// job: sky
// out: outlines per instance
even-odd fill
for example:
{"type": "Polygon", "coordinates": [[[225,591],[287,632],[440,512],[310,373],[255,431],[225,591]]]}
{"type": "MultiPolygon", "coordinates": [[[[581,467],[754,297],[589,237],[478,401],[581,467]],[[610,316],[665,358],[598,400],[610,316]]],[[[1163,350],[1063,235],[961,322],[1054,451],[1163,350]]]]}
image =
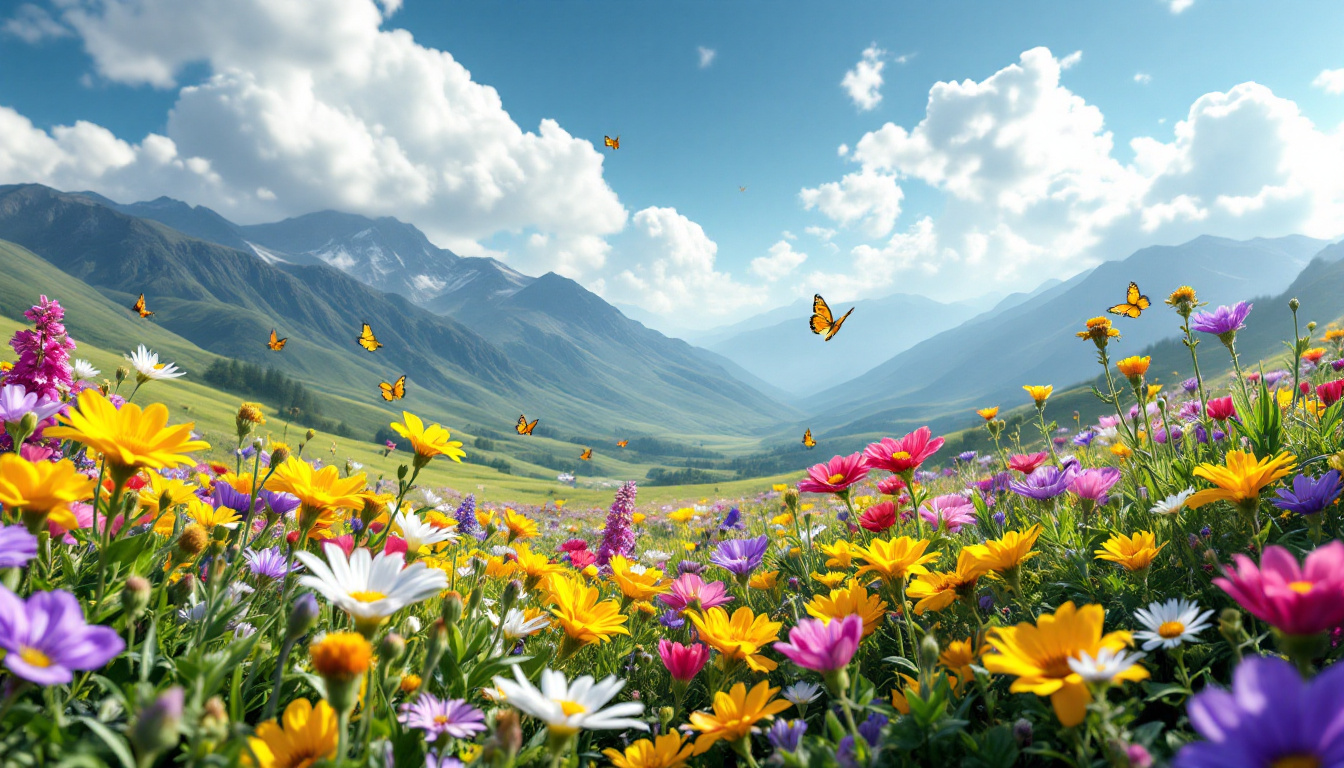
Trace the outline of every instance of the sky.
{"type": "Polygon", "coordinates": [[[551,270],[572,277],[655,328],[675,333],[721,325],[821,292],[834,302],[907,292],[948,300],[1027,289],[1152,244],[1175,244],[1205,233],[1240,238],[1300,233],[1328,239],[1344,235],[1344,4],[1327,0],[1269,3],[1228,0],[1137,0],[1125,3],[1032,2],[850,2],[838,13],[833,4],[772,0],[655,2],[551,0],[35,0],[0,3],[0,183],[38,182],[69,190],[93,190],[125,202],[164,195],[207,206],[240,223],[268,221],[327,208],[409,221],[458,254],[495,256],[531,275],[551,270]],[[620,150],[604,149],[603,135],[620,136],[620,150]]]}

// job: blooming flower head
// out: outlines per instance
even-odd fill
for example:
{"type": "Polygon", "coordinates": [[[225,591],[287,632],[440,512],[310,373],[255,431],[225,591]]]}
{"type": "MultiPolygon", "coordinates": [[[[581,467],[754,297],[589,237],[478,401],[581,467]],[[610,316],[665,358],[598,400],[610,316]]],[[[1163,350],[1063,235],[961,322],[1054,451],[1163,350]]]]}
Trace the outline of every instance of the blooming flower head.
{"type": "Polygon", "coordinates": [[[939,553],[924,554],[930,543],[928,540],[915,540],[908,537],[900,537],[892,540],[873,539],[867,547],[856,548],[855,557],[867,564],[858,570],[856,575],[861,576],[866,573],[874,573],[888,583],[899,583],[909,576],[927,573],[926,563],[934,562],[940,557],[939,553]]]}
{"type": "Polygon", "coordinates": [[[1188,488],[1184,490],[1168,496],[1157,502],[1149,510],[1151,514],[1168,515],[1174,515],[1184,508],[1187,501],[1194,492],[1193,488],[1188,488]]]}
{"type": "MultiPolygon", "coordinates": [[[[511,608],[505,616],[500,631],[504,639],[511,641],[516,641],[530,636],[544,629],[550,625],[550,617],[537,608],[530,608],[523,610],[516,608],[511,608]]],[[[493,614],[489,614],[492,622],[499,626],[499,621],[493,614]]]]}
{"type": "Polygon", "coordinates": [[[1093,502],[1099,506],[1104,506],[1108,501],[1108,491],[1121,479],[1121,472],[1112,466],[1103,468],[1093,468],[1081,470],[1070,483],[1069,489],[1080,498],[1093,502]]]}
{"type": "Polygon", "coordinates": [[[930,428],[924,426],[898,439],[884,438],[880,441],[869,445],[862,453],[869,467],[888,471],[897,474],[912,472],[942,447],[945,441],[942,437],[932,438],[930,428]]]}
{"type": "MultiPolygon", "coordinates": [[[[1015,676],[1009,691],[1050,697],[1055,712],[1062,725],[1069,727],[1082,722],[1092,696],[1082,676],[1069,666],[1070,659],[1079,660],[1084,653],[1095,659],[1102,649],[1120,651],[1130,644],[1130,634],[1122,631],[1103,634],[1104,610],[1100,605],[1087,605],[1077,609],[1072,601],[1064,603],[1054,614],[1042,614],[1034,625],[1024,622],[1012,627],[1000,627],[989,632],[988,643],[996,652],[984,656],[983,665],[991,673],[1015,676]]],[[[1149,675],[1141,666],[1130,666],[1116,677],[1123,680],[1140,681],[1149,675]]]]}
{"type": "Polygon", "coordinates": [[[425,425],[419,417],[407,411],[403,411],[403,422],[393,422],[389,426],[400,435],[410,441],[416,457],[417,466],[421,466],[437,456],[443,455],[459,463],[466,453],[461,450],[462,442],[452,441],[450,431],[438,424],[425,425]]]}
{"type": "Polygon", "coordinates": [[[997,415],[1000,410],[998,406],[985,408],[976,410],[975,413],[987,422],[993,420],[997,415]]]}
{"type": "Polygon", "coordinates": [[[64,408],[65,404],[56,398],[41,398],[35,393],[29,393],[24,387],[17,384],[7,384],[0,388],[0,427],[4,424],[16,424],[26,415],[31,413],[39,422],[52,416],[64,408]]]}
{"type": "Polygon", "coordinates": [[[686,610],[704,610],[731,602],[735,598],[728,594],[723,582],[717,581],[705,583],[699,575],[692,573],[685,573],[670,582],[670,592],[658,596],[659,600],[678,612],[686,610]]]}
{"type": "Polygon", "coordinates": [[[1081,651],[1076,658],[1069,658],[1067,662],[1070,669],[1088,683],[1111,682],[1118,678],[1122,679],[1146,654],[1103,647],[1098,650],[1095,656],[1085,651],[1081,651]]]}
{"type": "Polygon", "coordinates": [[[745,577],[762,564],[764,556],[769,546],[769,539],[763,535],[757,538],[741,540],[734,539],[720,542],[714,553],[710,557],[710,562],[729,571],[739,578],[745,577]]]}
{"type": "Polygon", "coordinates": [[[859,526],[875,533],[882,533],[894,526],[897,521],[896,507],[894,502],[888,500],[871,505],[865,508],[859,516],[858,521],[859,526]]]}
{"type": "Polygon", "coordinates": [[[694,745],[685,741],[687,737],[680,733],[674,731],[657,736],[653,739],[641,739],[631,744],[622,751],[611,748],[604,749],[603,753],[615,768],[681,768],[695,753],[694,745]]]}
{"type": "Polygon", "coordinates": [[[1226,466],[1204,463],[1194,469],[1193,474],[1212,482],[1217,487],[1198,491],[1187,500],[1186,506],[1195,509],[1217,500],[1224,500],[1235,504],[1250,503],[1258,499],[1262,489],[1288,474],[1296,460],[1294,455],[1284,452],[1272,457],[1257,459],[1253,453],[1233,450],[1226,455],[1226,466]]]}
{"type": "Polygon", "coordinates": [[[66,529],[74,529],[80,527],[70,509],[72,504],[91,497],[96,481],[79,473],[73,463],[67,459],[56,462],[43,461],[31,462],[14,453],[0,454],[0,504],[8,510],[22,511],[25,520],[39,522],[48,518],[66,529]]]}
{"type": "Polygon", "coordinates": [[[1234,555],[1235,566],[1226,572],[1226,577],[1214,579],[1214,583],[1226,592],[1249,612],[1288,635],[1312,635],[1332,628],[1344,622],[1344,602],[1339,596],[1344,593],[1344,544],[1336,540],[1312,551],[1300,566],[1287,549],[1276,545],[1266,546],[1258,568],[1245,554],[1234,555]]]}
{"type": "Polygon", "coordinates": [[[1143,641],[1143,651],[1150,651],[1159,647],[1169,650],[1196,640],[1199,633],[1208,628],[1212,610],[1201,611],[1197,603],[1181,598],[1171,598],[1164,603],[1156,602],[1135,612],[1135,618],[1145,628],[1133,634],[1135,640],[1143,641]]]}
{"type": "Polygon", "coordinates": [[[1124,376],[1129,379],[1131,383],[1136,387],[1148,369],[1151,362],[1151,356],[1133,356],[1122,359],[1116,363],[1117,370],[1124,376]]]}
{"type": "Polygon", "coordinates": [[[586,584],[579,578],[555,576],[549,580],[551,602],[555,603],[551,611],[571,641],[582,645],[609,641],[614,634],[630,635],[629,630],[624,627],[627,617],[621,613],[620,604],[611,600],[600,600],[599,590],[586,584]]]}
{"type": "Polygon", "coordinates": [[[1029,475],[1044,463],[1049,455],[1046,451],[1029,454],[1016,454],[1010,457],[1008,461],[1009,468],[1025,475],[1029,475]]]}
{"type": "Polygon", "coordinates": [[[339,545],[328,543],[323,545],[326,561],[312,553],[301,551],[294,554],[306,567],[310,574],[300,578],[300,583],[323,595],[353,618],[357,627],[369,632],[405,606],[436,596],[448,587],[447,576],[442,570],[428,568],[422,561],[403,567],[403,554],[382,552],[375,557],[366,549],[357,547],[348,558],[339,545]]]}
{"type": "Polygon", "coordinates": [[[9,341],[19,360],[10,366],[4,380],[10,384],[19,385],[42,398],[56,400],[73,385],[68,355],[77,347],[69,337],[63,324],[64,310],[58,302],[42,295],[38,304],[24,312],[24,317],[33,323],[34,328],[17,331],[9,341]]]}
{"type": "Polygon", "coordinates": [[[636,534],[632,527],[638,486],[632,481],[624,483],[616,493],[608,513],[602,539],[597,551],[597,562],[605,566],[614,555],[630,556],[635,548],[636,534]]]}
{"type": "Polygon", "coordinates": [[[684,645],[665,639],[659,639],[658,650],[661,660],[673,679],[680,682],[689,682],[699,673],[709,659],[709,648],[703,644],[695,643],[688,645],[684,645]]]}
{"type": "Polygon", "coordinates": [[[1166,545],[1166,542],[1157,546],[1153,532],[1137,531],[1132,536],[1116,534],[1102,544],[1102,548],[1094,552],[1099,560],[1108,560],[1121,564],[1127,571],[1138,571],[1147,568],[1166,545]]]}
{"type": "Polygon", "coordinates": [[[112,628],[86,624],[83,612],[75,596],[66,591],[35,592],[25,601],[0,584],[0,649],[6,652],[3,663],[17,677],[42,686],[72,682],[72,670],[86,671],[98,669],[122,652],[126,644],[112,628]]]}
{"type": "Polygon", "coordinates": [[[1336,501],[1344,490],[1344,485],[1337,470],[1332,469],[1317,479],[1304,474],[1294,477],[1292,490],[1282,489],[1276,490],[1276,498],[1270,502],[1277,508],[1303,515],[1314,515],[1321,512],[1336,501]]]}
{"type": "Polygon", "coordinates": [[[15,525],[8,526],[0,525],[0,569],[7,568],[20,568],[24,566],[37,555],[38,539],[24,527],[15,525]]]}
{"type": "Polygon", "coordinates": [[[788,708],[790,702],[774,698],[780,689],[770,687],[768,681],[761,681],[748,692],[744,683],[736,683],[728,692],[720,691],[715,693],[713,701],[713,712],[697,711],[690,714],[690,728],[700,732],[695,745],[697,753],[703,753],[719,740],[735,742],[751,734],[758,722],[773,720],[774,715],[788,708]]]}
{"type": "Polygon", "coordinates": [[[703,612],[693,612],[686,614],[698,631],[702,641],[720,652],[725,659],[745,661],[748,667],[754,671],[765,672],[773,671],[778,665],[759,653],[768,645],[777,640],[782,623],[770,621],[766,614],[757,615],[748,607],[738,608],[730,617],[724,609],[716,607],[703,612]]]}
{"type": "Polygon", "coordinates": [[[788,642],[775,642],[774,648],[799,666],[824,674],[845,668],[854,656],[863,637],[863,620],[858,616],[850,614],[842,619],[828,622],[816,619],[806,619],[790,630],[788,642]]]}
{"type": "Polygon", "coordinates": [[[780,719],[775,721],[766,732],[767,738],[776,749],[788,752],[793,752],[797,751],[801,738],[807,730],[807,723],[801,719],[795,720],[784,720],[780,719]]]}
{"type": "Polygon", "coordinates": [[[131,363],[137,374],[137,379],[140,384],[153,380],[165,380],[178,378],[186,374],[185,370],[181,370],[171,363],[160,363],[158,354],[150,351],[145,345],[141,344],[134,353],[123,356],[131,363]]]}
{"type": "Polygon", "coordinates": [[[1220,306],[1212,312],[1201,312],[1193,314],[1190,318],[1190,329],[1197,331],[1217,335],[1221,341],[1226,344],[1233,340],[1237,331],[1243,329],[1245,320],[1254,305],[1241,301],[1230,308],[1226,306],[1220,306]]]}
{"type": "Polygon", "coordinates": [[[611,579],[626,598],[637,601],[648,600],[667,591],[671,588],[663,581],[663,572],[657,569],[640,566],[631,562],[623,556],[618,555],[610,559],[611,579]]]}
{"type": "Polygon", "coordinates": [[[952,533],[959,533],[964,525],[974,525],[976,521],[974,504],[968,499],[958,494],[948,494],[935,497],[921,506],[919,513],[922,518],[937,528],[944,528],[952,533]]]}
{"type": "Polygon", "coordinates": [[[814,465],[807,470],[808,478],[799,482],[798,491],[808,493],[839,493],[845,491],[868,475],[869,468],[862,453],[855,453],[847,456],[835,456],[827,462],[814,465]]]}
{"type": "Polygon", "coordinates": [[[300,570],[302,566],[295,563],[289,571],[286,570],[286,557],[279,547],[272,547],[261,551],[251,550],[244,551],[245,560],[251,572],[260,579],[275,580],[283,578],[288,572],[300,570]]]}
{"type": "Polygon", "coordinates": [[[259,768],[306,768],[318,761],[333,757],[337,750],[339,735],[337,714],[326,701],[319,701],[315,707],[306,699],[296,699],[287,706],[281,719],[284,728],[274,719],[266,721],[256,727],[255,736],[248,737],[249,748],[256,757],[259,768]]]}
{"type": "Polygon", "coordinates": [[[341,479],[338,468],[330,464],[316,471],[311,464],[297,457],[291,457],[277,467],[266,484],[267,489],[292,495],[300,501],[300,521],[310,526],[331,524],[335,519],[335,510],[361,508],[364,502],[360,494],[366,484],[366,476],[362,472],[341,479]]]}
{"type": "Polygon", "coordinates": [[[401,532],[406,544],[406,551],[413,554],[418,552],[423,547],[432,547],[441,543],[450,542],[456,540],[456,533],[450,528],[438,528],[423,520],[413,512],[409,513],[398,511],[394,518],[394,523],[401,532]]]}
{"type": "Polygon", "coordinates": [[[462,739],[470,739],[476,734],[486,730],[483,713],[461,699],[440,699],[427,693],[400,707],[401,714],[397,720],[411,728],[423,730],[427,742],[432,742],[443,736],[462,739]]]}
{"type": "Polygon", "coordinates": [[[1120,332],[1112,326],[1111,320],[1103,316],[1090,318],[1086,323],[1085,330],[1077,332],[1076,336],[1081,339],[1091,340],[1099,347],[1104,347],[1110,339],[1120,337],[1120,332]]]}
{"type": "Polygon", "coordinates": [[[210,444],[192,438],[193,423],[167,427],[168,411],[162,404],[154,403],[143,409],[133,403],[126,403],[119,410],[95,387],[80,393],[75,406],[61,418],[62,425],[45,429],[45,437],[74,440],[83,444],[104,456],[113,472],[127,476],[136,470],[144,468],[162,469],[185,465],[194,465],[195,461],[185,454],[210,448],[210,444]]]}
{"type": "Polygon", "coordinates": [[[1007,531],[1000,539],[988,540],[983,544],[966,546],[963,550],[968,552],[987,571],[1002,573],[1009,571],[1037,554],[1032,549],[1043,529],[1040,524],[1035,524],[1025,531],[1007,531]]]}
{"type": "Polygon", "coordinates": [[[828,595],[816,595],[805,606],[806,613],[818,619],[828,622],[850,616],[858,616],[863,622],[864,637],[869,636],[879,628],[888,604],[876,595],[870,594],[865,586],[856,579],[850,579],[847,586],[830,590],[828,595]]]}
{"type": "Polygon", "coordinates": [[[1064,469],[1051,465],[1041,466],[1022,479],[1010,481],[1009,488],[1018,495],[1038,500],[1048,500],[1060,495],[1068,489],[1078,471],[1077,462],[1067,462],[1064,469]]]}
{"type": "Polygon", "coordinates": [[[921,574],[911,583],[906,592],[908,596],[918,601],[913,608],[916,615],[921,615],[928,610],[939,611],[949,606],[959,598],[966,598],[972,595],[979,578],[988,571],[974,553],[963,548],[959,554],[956,569],[949,572],[929,572],[921,574]]]}
{"type": "Polygon", "coordinates": [[[1236,414],[1235,407],[1231,397],[1211,398],[1206,405],[1205,409],[1208,416],[1217,421],[1222,422],[1237,415],[1236,414]]]}
{"type": "Polygon", "coordinates": [[[544,723],[552,734],[564,737],[572,736],[582,730],[613,730],[636,729],[647,732],[648,724],[632,718],[643,713],[643,703],[625,702],[606,706],[625,685],[612,675],[599,682],[586,674],[569,683],[562,672],[546,669],[542,671],[539,688],[532,685],[515,665],[515,681],[495,676],[494,683],[504,694],[508,704],[544,723]]]}
{"type": "Polygon", "coordinates": [[[1030,396],[1038,408],[1043,407],[1045,403],[1053,392],[1053,385],[1024,385],[1023,388],[1030,396]]]}
{"type": "Polygon", "coordinates": [[[783,698],[797,707],[802,708],[820,695],[821,688],[816,684],[805,681],[800,681],[787,686],[782,693],[783,698]]]}

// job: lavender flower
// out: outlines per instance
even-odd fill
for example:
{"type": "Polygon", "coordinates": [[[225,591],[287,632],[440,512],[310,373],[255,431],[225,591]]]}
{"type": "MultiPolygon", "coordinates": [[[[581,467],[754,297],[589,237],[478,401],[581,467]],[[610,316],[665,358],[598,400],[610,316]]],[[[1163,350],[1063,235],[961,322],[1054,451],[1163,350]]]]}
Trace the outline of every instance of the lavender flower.
{"type": "Polygon", "coordinates": [[[25,415],[32,413],[39,422],[52,416],[66,406],[57,399],[44,397],[40,398],[37,394],[27,392],[23,386],[16,384],[7,384],[0,388],[0,422],[7,424],[18,423],[25,415]]]}
{"type": "Polygon", "coordinates": [[[415,702],[401,705],[399,722],[425,732],[426,740],[431,742],[445,735],[455,738],[470,738],[486,729],[483,713],[460,699],[441,700],[431,694],[422,694],[415,702]]]}
{"type": "Polygon", "coordinates": [[[287,493],[261,489],[258,495],[259,499],[272,514],[278,518],[284,518],[299,507],[300,502],[297,497],[287,493]]]}
{"type": "Polygon", "coordinates": [[[1019,495],[1038,500],[1049,500],[1065,492],[1072,482],[1078,470],[1078,465],[1076,461],[1070,463],[1066,461],[1064,470],[1052,465],[1039,467],[1022,480],[1013,480],[1009,482],[1009,488],[1019,495]]]}
{"type": "Polygon", "coordinates": [[[1088,447],[1097,435],[1089,429],[1081,432],[1072,438],[1072,443],[1078,447],[1088,447]]]}
{"type": "Polygon", "coordinates": [[[876,747],[881,739],[882,731],[888,723],[889,719],[877,713],[873,713],[862,723],[858,725],[858,730],[860,734],[866,740],[870,747],[876,747]]]}
{"type": "Polygon", "coordinates": [[[1242,301],[1230,308],[1226,306],[1220,306],[1213,312],[1199,312],[1192,315],[1190,319],[1190,327],[1196,331],[1217,335],[1225,345],[1230,345],[1234,340],[1237,331],[1243,329],[1245,320],[1254,305],[1242,301]]]}
{"type": "Polygon", "coordinates": [[[477,529],[477,522],[475,518],[475,509],[476,503],[474,494],[468,494],[454,512],[454,518],[458,521],[457,531],[464,536],[469,535],[481,538],[477,529]]]}
{"type": "Polygon", "coordinates": [[[854,737],[851,735],[845,735],[838,744],[835,755],[837,763],[843,768],[858,768],[858,764],[854,737]]]}
{"type": "Polygon", "coordinates": [[[739,508],[735,506],[730,508],[719,528],[720,531],[739,530],[745,527],[741,521],[741,514],[739,508]]]}
{"type": "Polygon", "coordinates": [[[766,733],[769,742],[778,750],[792,753],[797,751],[801,738],[807,729],[807,723],[801,720],[793,720],[787,721],[780,719],[775,721],[766,733]]]}
{"type": "Polygon", "coordinates": [[[633,552],[635,543],[635,533],[631,527],[637,491],[635,481],[629,481],[618,490],[607,517],[602,541],[597,552],[597,562],[604,566],[616,555],[627,556],[633,552]]]}
{"type": "Polygon", "coordinates": [[[1317,514],[1336,501],[1344,490],[1344,484],[1341,480],[1339,472],[1332,469],[1317,479],[1304,474],[1294,477],[1292,490],[1283,488],[1276,490],[1276,498],[1270,501],[1277,508],[1308,516],[1317,514]]]}
{"type": "Polygon", "coordinates": [[[977,456],[976,451],[966,451],[961,453],[960,453],[955,457],[955,461],[962,463],[969,463],[975,460],[977,456]]]}
{"type": "Polygon", "coordinates": [[[295,572],[302,569],[302,565],[296,562],[287,572],[285,555],[278,546],[258,551],[249,550],[244,553],[245,560],[252,573],[260,579],[277,580],[282,578],[289,572],[295,572]]]}
{"type": "Polygon", "coordinates": [[[38,539],[21,526],[14,525],[10,526],[0,526],[0,568],[17,568],[21,567],[37,556],[38,539]]]}
{"type": "Polygon", "coordinates": [[[684,559],[678,562],[677,570],[682,574],[692,573],[698,575],[702,573],[704,568],[704,564],[691,560],[684,559]]]}
{"type": "Polygon", "coordinates": [[[5,650],[4,665],[17,677],[41,685],[71,683],[74,669],[85,671],[99,668],[121,653],[126,643],[109,627],[86,624],[79,602],[71,593],[59,590],[50,592],[36,592],[26,601],[0,585],[0,649],[5,650]]]}
{"type": "Polygon", "coordinates": [[[63,389],[67,390],[74,384],[69,358],[76,345],[68,336],[63,324],[64,312],[58,301],[50,300],[43,294],[38,304],[25,312],[24,316],[34,324],[33,330],[17,331],[9,342],[19,359],[6,377],[6,384],[22,385],[27,392],[51,400],[59,400],[63,389]]]}
{"type": "Polygon", "coordinates": [[[252,500],[249,494],[244,494],[238,491],[227,482],[216,480],[213,484],[213,506],[217,509],[225,507],[240,513],[246,513],[252,500]]]}
{"type": "Polygon", "coordinates": [[[1188,394],[1193,394],[1198,390],[1199,382],[1197,378],[1191,377],[1183,381],[1181,385],[1182,389],[1188,394]]]}
{"type": "Polygon", "coordinates": [[[714,553],[710,557],[710,562],[729,571],[739,578],[744,578],[761,565],[764,556],[769,546],[768,538],[763,535],[754,539],[738,540],[727,540],[720,542],[714,553]]]}
{"type": "Polygon", "coordinates": [[[659,622],[665,627],[669,629],[676,630],[683,628],[686,623],[686,619],[682,618],[679,612],[671,610],[665,610],[659,617],[659,622]]]}

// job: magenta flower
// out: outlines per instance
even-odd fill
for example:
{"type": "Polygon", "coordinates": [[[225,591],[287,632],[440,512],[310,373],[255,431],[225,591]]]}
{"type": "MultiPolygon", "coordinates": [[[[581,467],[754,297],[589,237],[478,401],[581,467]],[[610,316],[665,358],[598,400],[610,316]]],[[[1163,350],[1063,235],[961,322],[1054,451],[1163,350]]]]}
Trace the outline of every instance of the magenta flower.
{"type": "Polygon", "coordinates": [[[862,454],[855,453],[848,456],[835,456],[828,462],[814,465],[807,470],[809,478],[799,482],[798,487],[799,492],[818,493],[840,493],[846,491],[853,485],[868,476],[869,469],[862,454]]]}
{"type": "Polygon", "coordinates": [[[1226,578],[1218,578],[1213,581],[1252,614],[1288,635],[1312,635],[1332,629],[1344,621],[1344,544],[1336,540],[1309,553],[1301,567],[1287,549],[1276,545],[1265,547],[1259,568],[1246,555],[1234,555],[1236,568],[1226,570],[1226,578]]]}
{"type": "Polygon", "coordinates": [[[51,400],[59,400],[63,390],[69,390],[74,384],[69,356],[76,346],[68,337],[63,323],[64,311],[58,301],[48,299],[45,295],[40,297],[39,303],[23,313],[34,325],[34,329],[15,332],[9,343],[18,357],[13,368],[5,377],[6,384],[22,385],[27,392],[51,400]]]}
{"type": "Polygon", "coordinates": [[[1246,318],[1254,305],[1241,301],[1232,307],[1220,306],[1213,312],[1200,312],[1193,314],[1190,318],[1190,328],[1196,331],[1217,335],[1224,344],[1230,343],[1235,337],[1236,332],[1244,328],[1246,318]]]}
{"type": "Polygon", "coordinates": [[[926,501],[919,511],[921,517],[935,527],[945,524],[948,531],[952,533],[959,533],[963,525],[974,525],[976,521],[975,508],[971,500],[956,494],[946,494],[926,501]]]}
{"type": "Polygon", "coordinates": [[[707,646],[697,643],[689,645],[683,645],[662,638],[658,645],[659,654],[665,666],[674,680],[681,682],[688,682],[694,678],[705,665],[709,657],[709,650],[707,646]]]}
{"type": "Polygon", "coordinates": [[[1081,470],[1072,480],[1069,489],[1080,498],[1089,500],[1098,505],[1105,505],[1108,501],[1108,491],[1121,479],[1121,473],[1119,469],[1113,467],[1097,468],[1081,470]]]}
{"type": "Polygon", "coordinates": [[[875,469],[882,469],[897,474],[913,471],[943,446],[945,440],[941,437],[931,438],[931,430],[925,426],[898,439],[884,438],[879,442],[870,444],[862,453],[869,467],[875,469]]]}
{"type": "Polygon", "coordinates": [[[41,685],[71,683],[73,670],[93,670],[101,667],[123,651],[125,643],[112,628],[86,624],[79,602],[71,593],[63,591],[36,592],[26,601],[0,585],[0,649],[5,650],[4,665],[17,677],[41,685]]]}
{"type": "Polygon", "coordinates": [[[842,620],[832,620],[828,623],[817,619],[810,619],[802,621],[790,631],[788,642],[776,642],[773,647],[800,667],[824,673],[832,672],[846,667],[854,655],[863,637],[863,619],[856,614],[849,614],[842,620]]]}
{"type": "Polygon", "coordinates": [[[611,557],[618,555],[627,556],[634,550],[636,534],[631,528],[637,490],[635,482],[629,480],[616,493],[608,514],[602,540],[596,553],[597,563],[605,567],[611,557]]]}
{"type": "Polygon", "coordinates": [[[698,574],[684,573],[670,583],[671,592],[659,595],[658,599],[674,610],[680,612],[689,609],[702,611],[731,602],[735,598],[728,594],[724,582],[717,581],[705,583],[698,574]]]}

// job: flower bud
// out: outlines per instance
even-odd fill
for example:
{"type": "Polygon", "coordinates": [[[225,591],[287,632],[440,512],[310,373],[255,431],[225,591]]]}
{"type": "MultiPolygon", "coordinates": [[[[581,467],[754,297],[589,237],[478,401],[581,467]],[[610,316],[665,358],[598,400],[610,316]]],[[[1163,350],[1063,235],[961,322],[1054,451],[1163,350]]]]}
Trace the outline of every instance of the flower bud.
{"type": "Polygon", "coordinates": [[[436,619],[429,628],[423,669],[420,676],[425,679],[431,679],[440,659],[448,646],[448,631],[443,619],[436,619]]]}
{"type": "Polygon", "coordinates": [[[229,726],[229,719],[226,707],[221,697],[217,695],[207,700],[202,709],[200,724],[201,733],[208,740],[216,742],[224,740],[228,736],[229,726]]]}
{"type": "Polygon", "coordinates": [[[500,612],[501,616],[507,614],[510,609],[514,607],[523,589],[522,583],[516,579],[512,579],[505,586],[500,601],[500,612]]]}
{"type": "Polygon", "coordinates": [[[133,575],[126,579],[121,596],[123,610],[132,621],[137,620],[146,610],[151,595],[151,585],[145,578],[133,575]]]}
{"type": "Polygon", "coordinates": [[[796,510],[799,499],[799,493],[795,487],[789,487],[783,493],[783,500],[786,507],[792,512],[796,510]]]}
{"type": "Polygon", "coordinates": [[[295,600],[288,619],[286,640],[295,640],[308,632],[314,625],[319,617],[320,611],[317,601],[312,593],[304,593],[295,600]]]}
{"type": "Polygon", "coordinates": [[[181,531],[176,547],[176,553],[182,561],[191,561],[204,550],[209,542],[209,535],[203,527],[197,524],[191,524],[181,531]]]}
{"type": "Polygon", "coordinates": [[[464,616],[471,617],[476,615],[483,600],[483,587],[477,586],[471,592],[465,608],[464,616]]]}
{"type": "Polygon", "coordinates": [[[1300,303],[1298,299],[1294,297],[1289,300],[1288,304],[1291,311],[1295,312],[1300,308],[1300,303]]]}
{"type": "Polygon", "coordinates": [[[1317,326],[1317,321],[1309,321],[1306,326],[1309,333],[1314,332],[1317,326]]]}
{"type": "Polygon", "coordinates": [[[926,634],[920,643],[919,650],[919,657],[920,667],[924,670],[931,672],[937,665],[940,654],[940,649],[936,637],[931,634],[926,634]]]}
{"type": "Polygon", "coordinates": [[[290,451],[287,445],[283,443],[277,443],[273,445],[271,454],[270,461],[272,467],[277,467],[288,459],[290,455],[290,451]]]}
{"type": "Polygon", "coordinates": [[[1033,739],[1033,728],[1032,723],[1024,718],[1019,718],[1013,725],[1012,729],[1013,735],[1019,746],[1024,748],[1031,746],[1033,739]]]}
{"type": "Polygon", "coordinates": [[[194,574],[190,573],[186,573],[176,582],[170,585],[168,592],[169,601],[175,605],[181,605],[187,603],[195,592],[196,582],[196,578],[194,574]]]}
{"type": "Polygon", "coordinates": [[[406,642],[402,636],[394,632],[390,632],[379,642],[378,653],[380,661],[385,664],[393,664],[401,658],[406,651],[406,642]]]}
{"type": "Polygon", "coordinates": [[[118,385],[124,381],[129,375],[129,369],[124,366],[119,366],[115,371],[115,380],[118,385]]]}
{"type": "Polygon", "coordinates": [[[463,616],[464,606],[461,596],[455,591],[450,591],[443,601],[442,610],[442,617],[446,625],[451,626],[455,625],[463,616]]]}
{"type": "Polygon", "coordinates": [[[422,621],[417,617],[412,615],[405,618],[402,623],[402,634],[408,636],[412,637],[418,634],[422,628],[422,621]]]}
{"type": "Polygon", "coordinates": [[[141,764],[148,765],[152,763],[154,756],[174,746],[178,741],[184,702],[184,690],[179,686],[174,686],[161,694],[152,702],[140,711],[128,733],[129,739],[137,754],[141,759],[141,764]]]}
{"type": "Polygon", "coordinates": [[[305,433],[305,441],[311,441],[317,435],[316,431],[312,429],[308,429],[305,433]]]}
{"type": "Polygon", "coordinates": [[[518,711],[511,709],[500,710],[496,716],[495,723],[495,732],[490,741],[486,744],[483,756],[487,762],[491,762],[493,758],[501,753],[507,759],[500,761],[510,765],[522,746],[522,734],[520,717],[518,711]]]}

